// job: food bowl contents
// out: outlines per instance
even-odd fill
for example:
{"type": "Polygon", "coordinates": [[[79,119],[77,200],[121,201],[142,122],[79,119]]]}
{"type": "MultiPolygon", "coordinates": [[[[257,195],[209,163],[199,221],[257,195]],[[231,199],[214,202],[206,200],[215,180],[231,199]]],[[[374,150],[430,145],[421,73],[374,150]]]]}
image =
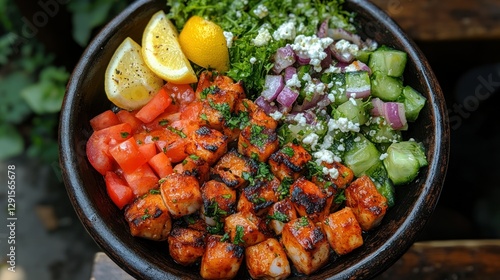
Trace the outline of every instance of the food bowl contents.
{"type": "Polygon", "coordinates": [[[141,45],[128,38],[119,46],[109,64],[105,77],[105,92],[114,106],[89,120],[94,131],[88,140],[86,152],[89,162],[103,177],[109,197],[120,210],[133,236],[167,243],[171,259],[180,265],[197,267],[200,277],[208,279],[232,279],[245,267],[252,278],[284,279],[293,274],[310,275],[342,256],[362,249],[364,237],[379,225],[396,202],[397,186],[412,182],[427,163],[425,148],[417,139],[405,139],[405,132],[417,118],[426,101],[422,94],[404,82],[407,53],[356,34],[355,14],[344,11],[339,1],[321,2],[300,0],[279,2],[274,1],[219,1],[202,6],[195,0],[183,2],[168,1],[169,13],[157,11],[144,29],[141,45]]]}

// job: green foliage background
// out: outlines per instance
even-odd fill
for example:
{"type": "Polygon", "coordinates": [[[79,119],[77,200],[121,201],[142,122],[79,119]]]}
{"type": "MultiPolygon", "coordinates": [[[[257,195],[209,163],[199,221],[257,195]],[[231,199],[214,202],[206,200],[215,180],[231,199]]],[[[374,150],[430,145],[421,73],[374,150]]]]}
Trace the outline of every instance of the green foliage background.
{"type": "MultiPolygon", "coordinates": [[[[29,157],[51,164],[58,161],[58,154],[57,133],[59,114],[66,87],[73,65],[56,65],[58,53],[50,53],[44,45],[36,38],[26,38],[22,36],[22,31],[28,17],[21,13],[20,7],[28,1],[0,0],[0,161],[25,154],[29,157]]],[[[71,0],[64,4],[60,4],[56,13],[66,13],[71,19],[71,34],[55,34],[59,36],[71,36],[73,41],[83,50],[97,31],[108,21],[133,1],[129,0],[71,0]]],[[[35,10],[44,12],[37,0],[28,3],[35,6],[35,10]]],[[[52,32],[42,26],[37,33],[52,32]]]]}

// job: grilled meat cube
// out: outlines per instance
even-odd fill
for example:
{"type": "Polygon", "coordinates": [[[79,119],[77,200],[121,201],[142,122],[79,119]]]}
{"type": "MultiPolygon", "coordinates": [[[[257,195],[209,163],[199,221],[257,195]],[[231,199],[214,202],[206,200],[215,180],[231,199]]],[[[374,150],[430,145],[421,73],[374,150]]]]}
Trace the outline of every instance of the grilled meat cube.
{"type": "Polygon", "coordinates": [[[280,180],[283,180],[285,177],[292,178],[295,180],[301,176],[303,172],[307,162],[311,160],[311,156],[302,146],[292,143],[288,143],[271,155],[268,162],[274,175],[280,180]]]}
{"type": "Polygon", "coordinates": [[[257,166],[255,162],[249,158],[238,153],[235,149],[231,149],[230,151],[223,155],[211,170],[211,176],[223,182],[228,186],[232,188],[239,188],[245,186],[248,182],[243,178],[245,173],[252,177],[256,174],[257,170],[257,166]]]}
{"type": "Polygon", "coordinates": [[[171,231],[168,237],[169,252],[174,261],[182,265],[187,266],[193,264],[201,259],[205,251],[205,239],[206,237],[204,233],[193,229],[174,226],[171,231]]]}
{"type": "Polygon", "coordinates": [[[271,232],[264,221],[255,215],[249,212],[237,212],[225,218],[224,232],[229,233],[230,239],[233,243],[246,247],[251,246],[260,242],[271,236],[271,232]]]}
{"type": "Polygon", "coordinates": [[[264,241],[255,245],[245,248],[245,254],[246,266],[252,279],[269,279],[278,280],[287,278],[291,273],[290,265],[285,251],[277,239],[273,238],[269,238],[264,241]]]}
{"type": "Polygon", "coordinates": [[[161,196],[157,190],[153,190],[145,195],[139,197],[130,204],[126,206],[124,213],[125,218],[129,225],[132,236],[135,236],[158,241],[166,240],[172,228],[172,220],[168,210],[163,201],[161,196]]]}
{"type": "Polygon", "coordinates": [[[187,153],[196,155],[207,162],[210,166],[213,164],[222,156],[227,152],[227,143],[228,145],[227,137],[220,132],[214,129],[212,129],[206,126],[202,126],[194,132],[186,148],[187,153]]]}
{"type": "Polygon", "coordinates": [[[321,225],[331,247],[338,255],[344,255],[363,245],[362,230],[351,208],[350,207],[346,207],[338,211],[329,215],[321,225]]]}
{"type": "Polygon", "coordinates": [[[367,231],[379,225],[385,215],[388,207],[386,198],[377,191],[376,187],[372,181],[367,175],[363,175],[352,182],[345,190],[346,206],[351,207],[356,218],[363,230],[367,231]]]}
{"type": "Polygon", "coordinates": [[[275,130],[267,127],[256,124],[252,122],[242,130],[239,136],[238,141],[238,152],[242,154],[251,158],[256,159],[261,162],[266,162],[273,152],[274,153],[279,147],[279,142],[277,134],[275,130]]]}
{"type": "Polygon", "coordinates": [[[304,216],[291,221],[284,226],[282,234],[282,242],[289,258],[299,272],[308,275],[316,271],[328,262],[330,248],[326,237],[319,226],[317,225],[311,220],[304,216]]]}
{"type": "Polygon", "coordinates": [[[273,204],[279,200],[279,197],[277,193],[278,187],[280,186],[280,182],[274,175],[269,179],[258,179],[253,181],[253,183],[242,189],[241,195],[239,201],[238,199],[237,211],[241,212],[245,212],[247,211],[259,216],[266,214],[269,209],[273,204]]]}
{"type": "Polygon", "coordinates": [[[201,277],[205,279],[233,279],[236,275],[243,261],[244,255],[244,247],[226,241],[222,241],[222,236],[218,235],[211,235],[207,238],[206,245],[206,249],[202,257],[200,271],[201,277]]]}
{"type": "Polygon", "coordinates": [[[252,112],[251,117],[252,122],[260,126],[266,127],[270,129],[274,130],[277,128],[278,122],[266,113],[261,107],[257,106],[256,106],[252,112]]]}
{"type": "Polygon", "coordinates": [[[333,178],[329,175],[324,175],[320,178],[317,176],[315,176],[310,180],[320,186],[327,187],[333,184],[336,188],[345,189],[347,185],[351,183],[354,178],[354,174],[352,170],[346,166],[339,162],[331,162],[333,163],[322,162],[321,165],[329,169],[334,168],[338,170],[338,176],[335,178],[333,178]]]}
{"type": "Polygon", "coordinates": [[[279,201],[272,205],[268,212],[267,219],[269,220],[269,224],[270,228],[274,231],[276,235],[281,235],[284,225],[288,222],[297,218],[298,216],[294,206],[292,202],[289,198],[279,201]]]}
{"type": "Polygon", "coordinates": [[[177,173],[182,174],[194,176],[199,181],[200,185],[209,180],[210,174],[210,167],[208,163],[197,155],[191,155],[186,157],[183,161],[175,166],[173,170],[177,173]]]}
{"type": "Polygon", "coordinates": [[[191,214],[197,211],[201,208],[203,201],[201,195],[199,183],[197,179],[193,176],[184,174],[172,173],[163,179],[163,181],[160,187],[162,198],[170,213],[175,218],[179,218],[183,216],[191,214]]]}
{"type": "Polygon", "coordinates": [[[229,187],[222,182],[211,180],[203,184],[201,188],[201,192],[203,200],[202,215],[205,219],[205,221],[208,225],[215,226],[218,221],[222,221],[226,217],[236,212],[237,194],[235,190],[229,187]]]}
{"type": "Polygon", "coordinates": [[[290,197],[300,217],[307,216],[315,222],[323,221],[326,216],[330,213],[330,208],[334,198],[333,193],[328,191],[328,189],[322,189],[317,185],[308,180],[304,177],[299,177],[290,187],[290,197]]]}

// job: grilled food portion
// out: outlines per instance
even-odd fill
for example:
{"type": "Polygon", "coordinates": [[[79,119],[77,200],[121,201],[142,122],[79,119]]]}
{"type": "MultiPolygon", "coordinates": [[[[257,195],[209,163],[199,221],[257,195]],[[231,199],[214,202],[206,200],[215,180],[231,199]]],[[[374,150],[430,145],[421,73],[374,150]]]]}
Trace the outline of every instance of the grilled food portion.
{"type": "Polygon", "coordinates": [[[223,182],[228,186],[235,189],[243,187],[247,185],[248,181],[243,177],[248,176],[252,177],[256,175],[257,169],[258,167],[256,163],[248,157],[242,155],[238,153],[235,149],[231,149],[230,151],[223,155],[215,165],[211,171],[211,175],[219,180],[223,182]]]}
{"type": "Polygon", "coordinates": [[[291,274],[291,270],[289,262],[285,252],[282,246],[276,238],[269,238],[264,241],[252,246],[245,248],[245,254],[246,266],[250,275],[254,279],[276,279],[274,280],[286,279],[291,274]]]}
{"type": "Polygon", "coordinates": [[[330,214],[321,225],[331,247],[338,255],[344,255],[363,245],[362,230],[351,208],[350,207],[346,207],[338,211],[330,214]]]}
{"type": "Polygon", "coordinates": [[[201,276],[205,279],[231,279],[235,277],[243,261],[244,255],[244,247],[223,240],[223,236],[217,235],[211,235],[207,238],[206,249],[202,257],[200,271],[201,276]]]}
{"type": "Polygon", "coordinates": [[[158,190],[153,190],[145,195],[139,197],[126,207],[124,211],[125,218],[129,225],[130,231],[133,236],[135,236],[158,241],[166,240],[168,237],[172,227],[172,220],[169,211],[163,202],[162,198],[158,190]]]}
{"type": "Polygon", "coordinates": [[[303,173],[305,169],[306,164],[312,159],[311,155],[301,146],[296,144],[291,143],[287,143],[276,152],[272,154],[269,160],[269,164],[273,173],[278,179],[282,180],[285,178],[291,178],[295,180],[299,178],[303,173]]]}
{"type": "Polygon", "coordinates": [[[201,209],[203,203],[198,180],[193,176],[184,174],[172,173],[163,179],[163,181],[160,187],[162,198],[172,217],[177,218],[192,214],[201,209]]]}
{"type": "Polygon", "coordinates": [[[205,241],[206,235],[202,232],[194,229],[181,227],[179,226],[174,226],[171,231],[168,237],[169,252],[174,261],[182,265],[187,266],[193,264],[201,259],[205,251],[205,241]]]}

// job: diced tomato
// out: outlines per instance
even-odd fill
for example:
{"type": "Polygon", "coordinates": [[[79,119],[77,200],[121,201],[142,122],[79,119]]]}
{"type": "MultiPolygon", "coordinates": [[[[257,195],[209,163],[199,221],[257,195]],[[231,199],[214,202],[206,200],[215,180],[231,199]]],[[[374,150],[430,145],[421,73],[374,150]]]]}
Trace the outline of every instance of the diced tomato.
{"type": "Polygon", "coordinates": [[[176,104],[182,105],[190,103],[195,100],[195,94],[193,89],[190,84],[181,84],[167,83],[164,87],[170,94],[173,98],[176,104]]]}
{"type": "Polygon", "coordinates": [[[111,171],[107,171],[105,175],[105,179],[106,189],[108,194],[110,198],[113,202],[119,209],[123,209],[123,207],[130,203],[134,199],[134,195],[132,189],[128,185],[125,180],[121,178],[115,173],[111,171]]]}
{"type": "Polygon", "coordinates": [[[134,113],[126,110],[121,110],[116,113],[117,117],[121,123],[128,123],[132,126],[132,131],[135,133],[142,129],[143,122],[134,116],[134,113]]]}
{"type": "Polygon", "coordinates": [[[120,122],[118,118],[114,112],[110,110],[107,110],[91,119],[90,124],[94,131],[100,130],[105,128],[119,124],[120,122]]]}
{"type": "Polygon", "coordinates": [[[162,152],[160,152],[151,158],[148,162],[149,164],[160,178],[162,178],[173,172],[172,164],[171,164],[170,160],[166,154],[162,152]]]}
{"type": "Polygon", "coordinates": [[[145,194],[157,184],[159,179],[149,165],[146,163],[141,166],[130,173],[124,172],[123,175],[126,181],[132,190],[135,197],[138,197],[145,194]]]}
{"type": "Polygon", "coordinates": [[[145,143],[141,145],[138,145],[139,149],[139,150],[148,161],[154,156],[157,154],[157,149],[155,143],[145,143]]]}
{"type": "Polygon", "coordinates": [[[201,112],[203,107],[203,103],[199,101],[196,101],[182,107],[180,111],[180,120],[187,120],[198,123],[203,123],[203,116],[201,116],[201,112]]]}
{"type": "Polygon", "coordinates": [[[103,175],[105,175],[107,171],[112,171],[115,167],[115,161],[109,152],[109,148],[130,138],[132,134],[131,126],[127,123],[123,123],[93,132],[86,144],[86,151],[87,157],[90,163],[97,171],[103,175]]]}
{"type": "MultiPolygon", "coordinates": [[[[171,162],[176,163],[180,162],[185,159],[188,155],[185,150],[188,143],[188,140],[179,137],[177,140],[167,144],[167,145],[163,146],[165,153],[170,160],[171,162]]],[[[159,142],[158,145],[162,145],[159,142]]]]}
{"type": "Polygon", "coordinates": [[[148,123],[152,121],[162,113],[163,113],[168,106],[173,102],[164,85],[158,92],[150,101],[139,110],[135,116],[139,119],[145,123],[148,123]]]}
{"type": "MultiPolygon", "coordinates": [[[[159,129],[163,129],[170,125],[172,122],[180,119],[180,113],[176,112],[166,112],[170,110],[167,109],[164,113],[161,114],[157,117],[151,122],[145,125],[145,128],[150,131],[159,129]]],[[[172,107],[174,105],[170,105],[168,108],[172,107]]],[[[179,107],[176,108],[179,109],[179,107]]]]}
{"type": "Polygon", "coordinates": [[[109,152],[115,160],[125,173],[129,173],[132,172],[142,165],[146,163],[148,160],[143,153],[139,150],[139,147],[136,143],[134,138],[130,138],[125,141],[118,144],[110,148],[109,152]]]}

